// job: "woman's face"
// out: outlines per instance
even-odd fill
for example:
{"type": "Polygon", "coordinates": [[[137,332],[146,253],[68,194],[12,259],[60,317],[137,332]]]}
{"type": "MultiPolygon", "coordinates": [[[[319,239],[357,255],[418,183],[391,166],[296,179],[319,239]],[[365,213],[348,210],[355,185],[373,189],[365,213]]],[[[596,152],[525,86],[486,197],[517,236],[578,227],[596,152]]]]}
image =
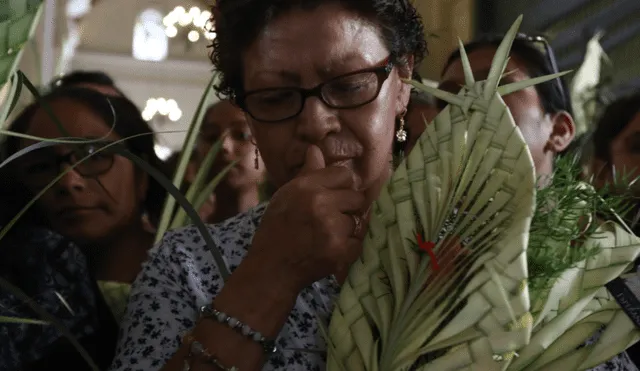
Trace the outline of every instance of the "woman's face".
{"type": "MultiPolygon", "coordinates": [[[[619,181],[624,179],[628,182],[632,181],[640,175],[640,111],[626,126],[622,132],[611,142],[610,147],[611,164],[619,181]]],[[[608,171],[607,173],[612,180],[614,171],[608,171]]]]}
{"type": "MultiPolygon", "coordinates": [[[[132,163],[125,158],[117,155],[98,155],[85,162],[86,168],[100,170],[97,175],[90,178],[84,177],[74,169],[68,172],[38,200],[37,205],[47,218],[53,229],[79,243],[90,243],[107,239],[126,229],[140,224],[141,206],[147,187],[147,178],[136,171],[132,163]]],[[[67,132],[64,136],[43,109],[37,111],[29,125],[27,134],[44,138],[58,138],[66,136],[89,138],[101,138],[109,133],[109,128],[103,120],[84,105],[65,98],[49,103],[52,111],[67,132]]],[[[42,184],[50,173],[58,174],[69,167],[69,163],[61,159],[73,152],[66,144],[35,151],[21,159],[19,176],[22,184],[33,194],[38,192],[47,184],[42,184]]],[[[121,139],[112,132],[106,139],[112,141],[121,139]]],[[[35,142],[23,141],[20,146],[25,147],[35,142]]]]}
{"type": "MultiPolygon", "coordinates": [[[[304,164],[307,147],[315,145],[321,149],[327,166],[344,165],[362,179],[363,187],[368,190],[372,199],[376,197],[378,190],[390,174],[391,151],[396,119],[406,107],[410,91],[409,86],[401,82],[401,77],[410,77],[412,66],[405,66],[402,73],[398,67],[394,67],[375,100],[358,108],[344,109],[330,108],[316,96],[307,99],[300,114],[284,121],[272,123],[250,119],[250,125],[269,173],[276,185],[280,186],[296,177],[304,164]]],[[[275,19],[260,33],[255,41],[244,53],[244,88],[246,92],[269,88],[300,87],[309,89],[338,76],[365,69],[384,66],[390,54],[376,26],[362,17],[333,2],[310,10],[292,10],[275,19]]]]}
{"type": "Polygon", "coordinates": [[[261,182],[264,176],[264,165],[259,157],[258,170],[255,165],[255,145],[251,143],[251,132],[244,112],[225,99],[216,104],[207,112],[197,144],[198,157],[203,160],[215,142],[222,138],[222,148],[217,156],[213,169],[213,176],[234,161],[239,161],[229,172],[225,179],[227,185],[234,189],[255,187],[257,183],[261,182]]]}
{"type": "MultiPolygon", "coordinates": [[[[505,96],[503,98],[530,149],[538,174],[549,174],[552,170],[549,166],[547,146],[553,130],[553,125],[549,116],[545,112],[536,90],[533,86],[505,96]]],[[[470,52],[468,56],[476,81],[485,80],[488,76],[496,49],[492,47],[483,47],[470,52]]],[[[462,61],[458,59],[451,63],[444,72],[440,85],[440,89],[457,93],[465,82],[462,61]]],[[[511,55],[505,72],[509,74],[502,79],[501,84],[517,82],[530,79],[525,64],[518,55],[511,55]]]]}

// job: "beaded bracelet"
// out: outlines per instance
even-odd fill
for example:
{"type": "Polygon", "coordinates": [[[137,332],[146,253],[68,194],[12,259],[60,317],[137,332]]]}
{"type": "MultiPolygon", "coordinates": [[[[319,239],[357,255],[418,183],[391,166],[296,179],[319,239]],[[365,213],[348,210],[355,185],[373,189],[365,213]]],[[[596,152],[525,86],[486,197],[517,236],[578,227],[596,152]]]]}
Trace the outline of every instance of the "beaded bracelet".
{"type": "Polygon", "coordinates": [[[272,354],[278,351],[275,341],[265,338],[261,333],[256,331],[236,318],[230,316],[223,312],[217,310],[211,306],[207,305],[200,308],[201,318],[211,318],[222,324],[224,324],[235,330],[244,336],[255,342],[259,343],[262,347],[265,354],[272,354]]]}
{"type": "Polygon", "coordinates": [[[237,367],[233,367],[229,368],[223,365],[199,342],[195,339],[193,335],[188,334],[183,337],[183,344],[187,345],[189,349],[189,355],[185,358],[184,362],[183,371],[191,371],[191,360],[194,358],[200,358],[205,362],[218,368],[224,371],[239,371],[237,367]]]}

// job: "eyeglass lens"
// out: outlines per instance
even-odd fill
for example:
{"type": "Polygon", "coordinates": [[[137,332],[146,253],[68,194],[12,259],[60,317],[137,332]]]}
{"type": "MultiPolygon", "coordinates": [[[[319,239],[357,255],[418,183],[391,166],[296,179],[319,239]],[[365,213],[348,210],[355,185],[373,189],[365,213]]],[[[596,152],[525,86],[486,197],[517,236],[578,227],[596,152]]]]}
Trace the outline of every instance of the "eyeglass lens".
{"type": "Polygon", "coordinates": [[[30,186],[41,187],[45,186],[55,179],[62,171],[63,164],[67,164],[71,166],[76,165],[73,170],[77,173],[85,177],[94,177],[103,174],[109,170],[113,164],[114,158],[112,153],[106,150],[97,152],[101,145],[81,145],[74,150],[64,155],[57,156],[49,152],[42,151],[31,156],[21,168],[24,181],[30,186]],[[90,155],[91,156],[81,162],[79,161],[90,155]]]}

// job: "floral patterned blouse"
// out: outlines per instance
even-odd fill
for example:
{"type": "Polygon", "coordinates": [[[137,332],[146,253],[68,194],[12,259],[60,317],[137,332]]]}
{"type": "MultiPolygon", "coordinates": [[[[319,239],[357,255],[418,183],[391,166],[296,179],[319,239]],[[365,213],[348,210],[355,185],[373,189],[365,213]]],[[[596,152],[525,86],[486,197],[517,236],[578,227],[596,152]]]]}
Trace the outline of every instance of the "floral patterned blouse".
{"type": "MultiPolygon", "coordinates": [[[[224,284],[213,259],[198,231],[193,226],[167,233],[162,244],[152,249],[150,259],[145,265],[141,274],[133,286],[127,313],[121,325],[121,334],[112,371],[149,371],[160,370],[180,346],[182,336],[194,326],[198,315],[198,307],[211,303],[224,284]]],[[[340,289],[334,280],[323,279],[301,292],[291,313],[278,338],[279,352],[271,356],[263,368],[264,371],[290,371],[323,370],[325,366],[324,355],[325,345],[316,323],[316,313],[327,324],[330,317],[333,301],[340,289]]],[[[220,224],[209,227],[214,241],[222,253],[229,268],[233,271],[241,262],[246,253],[266,206],[262,205],[256,208],[220,224]]],[[[599,371],[612,370],[636,371],[635,367],[624,354],[595,369],[599,371]]]]}

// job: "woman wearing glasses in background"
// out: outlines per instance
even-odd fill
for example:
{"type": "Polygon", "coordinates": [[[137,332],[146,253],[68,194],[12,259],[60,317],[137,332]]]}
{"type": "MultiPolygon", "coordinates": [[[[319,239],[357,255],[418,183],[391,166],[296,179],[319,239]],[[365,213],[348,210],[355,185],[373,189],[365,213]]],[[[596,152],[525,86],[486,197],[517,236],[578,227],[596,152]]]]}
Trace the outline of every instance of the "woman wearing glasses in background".
{"type": "MultiPolygon", "coordinates": [[[[68,172],[39,198],[31,211],[20,219],[19,224],[50,229],[79,247],[87,264],[87,270],[70,275],[65,262],[52,268],[56,276],[44,281],[40,291],[56,291],[55,297],[51,292],[42,294],[54,300],[68,302],[69,310],[62,309],[52,315],[75,322],[71,328],[78,336],[92,335],[107,322],[120,318],[125,307],[130,285],[138,274],[154,241],[154,235],[144,228],[141,216],[145,211],[153,222],[158,220],[166,193],[161,186],[127,159],[107,150],[94,155],[68,172]],[[85,280],[89,286],[84,290],[95,295],[95,303],[90,303],[81,295],[55,299],[76,283],[73,277],[85,280]],[[87,318],[76,318],[74,314],[77,308],[88,308],[87,318]],[[113,313],[105,313],[105,301],[113,313]],[[101,318],[94,321],[99,310],[101,318]]],[[[142,134],[125,142],[127,149],[157,167],[163,165],[154,153],[152,132],[133,103],[122,97],[107,97],[91,89],[73,88],[60,88],[39,100],[46,102],[65,131],[60,129],[40,103],[35,103],[26,108],[13,123],[10,129],[15,132],[45,138],[71,137],[96,139],[104,137],[109,142],[142,134]]],[[[35,195],[51,182],[57,175],[82,158],[104,146],[104,142],[77,145],[59,145],[33,151],[14,161],[3,175],[3,215],[10,220],[35,195]]],[[[44,363],[51,367],[58,366],[51,358],[57,355],[64,358],[78,355],[52,326],[23,332],[19,325],[9,328],[16,352],[25,347],[41,355],[50,354],[44,363]]],[[[4,145],[5,154],[8,156],[36,142],[11,136],[4,145]]],[[[115,345],[115,335],[110,340],[100,339],[103,343],[98,358],[107,363],[115,345]]],[[[65,250],[61,247],[50,259],[58,259],[65,250]]],[[[87,349],[94,349],[97,345],[91,340],[87,349]]],[[[44,301],[44,307],[56,304],[44,301]]],[[[28,285],[38,285],[28,282],[19,282],[28,285]]]]}
{"type": "MultiPolygon", "coordinates": [[[[555,156],[567,149],[574,136],[574,127],[571,103],[563,83],[559,78],[551,81],[521,90],[503,97],[532,154],[538,177],[542,180],[541,186],[550,181],[555,156]]],[[[553,52],[545,40],[540,37],[532,37],[520,34],[514,41],[506,70],[507,76],[503,78],[503,83],[515,82],[552,74],[558,72],[553,52]]],[[[492,60],[503,37],[492,37],[469,43],[465,47],[476,80],[483,80],[487,77],[492,60]]],[[[459,51],[451,55],[444,68],[440,85],[440,89],[457,93],[465,81],[459,51]]],[[[638,371],[625,352],[611,360],[591,370],[593,371],[638,371]]]]}

